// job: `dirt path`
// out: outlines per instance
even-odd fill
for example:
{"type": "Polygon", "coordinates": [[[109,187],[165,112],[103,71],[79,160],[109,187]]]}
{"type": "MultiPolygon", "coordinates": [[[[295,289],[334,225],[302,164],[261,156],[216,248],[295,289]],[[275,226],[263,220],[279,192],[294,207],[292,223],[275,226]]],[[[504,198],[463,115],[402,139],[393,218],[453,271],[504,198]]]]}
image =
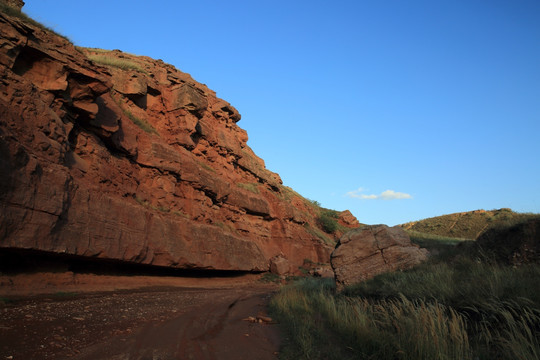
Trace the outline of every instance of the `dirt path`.
{"type": "MultiPolygon", "coordinates": [[[[53,294],[22,298],[12,302],[4,296],[4,303],[0,302],[0,359],[213,359],[276,359],[280,341],[278,325],[270,323],[255,323],[243,320],[249,317],[266,316],[266,305],[276,287],[256,282],[224,279],[221,287],[218,280],[212,281],[212,285],[204,288],[178,287],[135,289],[96,293],[75,293],[57,292],[53,294]]],[[[194,279],[192,284],[205,284],[202,279],[194,279]]]]}

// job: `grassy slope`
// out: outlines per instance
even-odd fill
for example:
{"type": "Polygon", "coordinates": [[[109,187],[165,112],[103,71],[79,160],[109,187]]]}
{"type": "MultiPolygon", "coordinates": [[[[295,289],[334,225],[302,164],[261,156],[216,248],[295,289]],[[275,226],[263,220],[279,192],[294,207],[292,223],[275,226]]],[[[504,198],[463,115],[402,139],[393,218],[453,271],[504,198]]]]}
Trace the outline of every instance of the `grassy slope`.
{"type": "Polygon", "coordinates": [[[456,246],[456,241],[436,236],[429,240],[424,233],[424,243],[431,251],[437,250],[439,255],[431,258],[428,262],[408,271],[384,274],[364,283],[348,288],[340,294],[335,294],[335,286],[332,280],[305,279],[283,288],[272,300],[271,309],[287,333],[287,338],[280,357],[286,359],[540,359],[540,294],[537,290],[540,276],[540,264],[515,267],[501,266],[472,253],[469,246],[456,246]]]}
{"type": "Polygon", "coordinates": [[[43,30],[48,31],[62,38],[71,43],[71,40],[67,37],[57,32],[51,28],[44,25],[33,19],[23,12],[17,9],[11,7],[7,5],[0,1],[0,12],[1,12],[7,15],[16,17],[24,21],[42,29],[43,30]]]}
{"type": "Polygon", "coordinates": [[[411,230],[420,233],[431,234],[453,238],[470,239],[476,239],[478,235],[489,227],[519,221],[526,218],[540,215],[517,213],[509,209],[500,209],[488,211],[480,210],[468,212],[445,215],[399,225],[407,230],[411,230]]]}

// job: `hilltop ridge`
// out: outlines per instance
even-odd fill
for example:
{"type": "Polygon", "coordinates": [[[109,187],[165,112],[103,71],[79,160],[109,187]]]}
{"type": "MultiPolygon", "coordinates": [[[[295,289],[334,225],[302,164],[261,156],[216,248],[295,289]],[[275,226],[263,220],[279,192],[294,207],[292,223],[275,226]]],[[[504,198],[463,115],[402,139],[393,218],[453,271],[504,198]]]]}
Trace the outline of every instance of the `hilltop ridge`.
{"type": "Polygon", "coordinates": [[[539,215],[518,213],[506,208],[502,208],[495,210],[478,210],[463,212],[449,214],[406,223],[398,225],[406,230],[410,230],[422,233],[456,238],[469,239],[476,239],[479,235],[490,227],[511,222],[523,220],[528,217],[533,217],[539,215]]]}

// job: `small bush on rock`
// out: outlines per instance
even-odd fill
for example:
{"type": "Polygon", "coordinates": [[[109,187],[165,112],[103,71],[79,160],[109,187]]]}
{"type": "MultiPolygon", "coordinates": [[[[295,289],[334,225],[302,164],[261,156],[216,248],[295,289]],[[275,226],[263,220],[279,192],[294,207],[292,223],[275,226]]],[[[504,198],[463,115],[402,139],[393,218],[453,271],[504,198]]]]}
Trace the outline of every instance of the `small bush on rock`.
{"type": "Polygon", "coordinates": [[[338,229],[338,225],[337,220],[338,214],[336,211],[328,210],[322,210],[321,213],[318,218],[318,222],[319,224],[325,232],[329,233],[333,233],[338,229]]]}

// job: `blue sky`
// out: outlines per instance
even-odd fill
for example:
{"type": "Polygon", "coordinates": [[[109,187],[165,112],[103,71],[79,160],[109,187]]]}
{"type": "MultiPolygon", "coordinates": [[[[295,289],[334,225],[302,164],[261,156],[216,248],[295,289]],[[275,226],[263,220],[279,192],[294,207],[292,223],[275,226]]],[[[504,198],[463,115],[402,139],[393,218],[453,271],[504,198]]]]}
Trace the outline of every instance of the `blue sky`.
{"type": "Polygon", "coordinates": [[[521,212],[540,212],[540,2],[536,0],[346,1],[291,0],[257,1],[139,1],[111,0],[105,1],[27,0],[23,11],[68,37],[77,45],[121,50],[164,60],[209,86],[243,114],[238,125],[247,130],[251,147],[266,163],[267,168],[280,174],[286,185],[329,208],[340,210],[348,209],[362,222],[392,225],[453,212],[508,207],[521,212]]]}

